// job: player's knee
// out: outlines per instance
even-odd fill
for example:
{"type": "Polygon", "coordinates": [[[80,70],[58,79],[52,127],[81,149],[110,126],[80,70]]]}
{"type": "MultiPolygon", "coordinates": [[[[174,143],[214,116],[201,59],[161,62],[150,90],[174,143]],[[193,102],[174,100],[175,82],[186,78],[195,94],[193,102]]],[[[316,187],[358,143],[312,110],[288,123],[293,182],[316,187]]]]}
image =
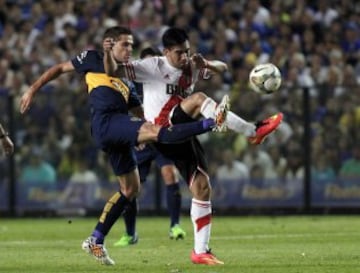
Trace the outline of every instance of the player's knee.
{"type": "Polygon", "coordinates": [[[130,200],[131,200],[136,197],[137,197],[140,192],[140,185],[138,184],[133,184],[126,187],[121,187],[121,191],[124,196],[130,200]]]}
{"type": "Polygon", "coordinates": [[[176,173],[175,168],[174,166],[163,166],[161,169],[161,173],[164,181],[166,185],[171,185],[177,183],[177,177],[176,173]]]}
{"type": "Polygon", "coordinates": [[[138,136],[138,142],[141,143],[145,143],[155,141],[157,141],[157,138],[161,127],[157,125],[155,125],[149,122],[145,122],[140,128],[138,136]]]}
{"type": "Polygon", "coordinates": [[[192,100],[196,101],[197,104],[200,105],[204,102],[207,97],[207,95],[205,93],[201,92],[197,92],[192,95],[192,100]]]}
{"type": "Polygon", "coordinates": [[[195,198],[199,200],[204,200],[202,201],[210,200],[212,189],[210,183],[207,178],[203,177],[201,179],[197,179],[192,183],[191,187],[191,191],[194,197],[195,198]]]}

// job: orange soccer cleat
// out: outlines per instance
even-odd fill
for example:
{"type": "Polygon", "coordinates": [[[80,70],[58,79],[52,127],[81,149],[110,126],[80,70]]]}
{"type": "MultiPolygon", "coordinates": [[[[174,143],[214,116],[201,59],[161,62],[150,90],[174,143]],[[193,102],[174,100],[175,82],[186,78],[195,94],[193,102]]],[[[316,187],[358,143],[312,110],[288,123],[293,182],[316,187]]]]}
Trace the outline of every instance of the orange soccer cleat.
{"type": "Polygon", "coordinates": [[[217,259],[215,255],[210,252],[212,251],[208,250],[207,252],[203,253],[196,254],[194,250],[193,250],[191,254],[191,261],[195,264],[215,265],[222,265],[225,263],[217,259]]]}
{"type": "Polygon", "coordinates": [[[256,135],[253,137],[249,137],[248,139],[251,144],[261,144],[268,135],[278,128],[283,119],[283,114],[280,112],[264,120],[260,121],[255,124],[256,126],[256,135]]]}

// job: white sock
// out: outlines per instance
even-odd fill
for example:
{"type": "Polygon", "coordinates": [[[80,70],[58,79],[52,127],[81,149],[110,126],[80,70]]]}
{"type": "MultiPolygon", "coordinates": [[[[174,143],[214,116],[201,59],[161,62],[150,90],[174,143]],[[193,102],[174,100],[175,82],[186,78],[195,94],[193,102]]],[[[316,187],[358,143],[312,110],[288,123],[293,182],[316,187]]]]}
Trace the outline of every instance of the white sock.
{"type": "Polygon", "coordinates": [[[208,118],[214,118],[215,116],[215,111],[217,104],[212,98],[208,97],[207,97],[202,104],[200,109],[200,113],[201,113],[203,117],[208,118]]]}
{"type": "MultiPolygon", "coordinates": [[[[256,126],[253,124],[246,121],[234,113],[230,111],[229,111],[227,115],[226,121],[228,128],[236,132],[244,134],[247,137],[251,137],[256,135],[256,126]]],[[[205,99],[205,100],[201,106],[200,113],[206,118],[214,118],[215,116],[215,111],[217,104],[212,98],[209,97],[205,99]]]]}
{"type": "Polygon", "coordinates": [[[211,201],[203,201],[197,200],[193,198],[191,206],[191,217],[194,229],[194,250],[197,254],[201,253],[205,253],[209,248],[209,244],[211,229],[211,220],[212,214],[211,216],[212,210],[211,201]]]}
{"type": "Polygon", "coordinates": [[[244,134],[247,137],[251,137],[256,135],[256,126],[252,123],[250,123],[246,121],[234,113],[230,111],[227,114],[226,122],[229,129],[230,129],[236,132],[244,134]]]}

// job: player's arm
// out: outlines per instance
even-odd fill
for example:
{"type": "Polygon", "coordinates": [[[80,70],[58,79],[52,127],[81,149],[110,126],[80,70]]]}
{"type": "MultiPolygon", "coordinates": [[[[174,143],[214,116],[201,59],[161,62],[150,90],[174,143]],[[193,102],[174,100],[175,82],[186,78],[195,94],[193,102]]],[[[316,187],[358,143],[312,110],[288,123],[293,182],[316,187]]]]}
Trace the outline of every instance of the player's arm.
{"type": "Polygon", "coordinates": [[[1,123],[0,124],[0,143],[2,146],[6,154],[8,155],[12,153],[13,153],[14,149],[14,145],[1,123]]]}
{"type": "Polygon", "coordinates": [[[53,66],[44,72],[30,87],[23,95],[21,98],[20,105],[20,113],[24,113],[28,110],[33,98],[33,97],[38,91],[43,86],[47,83],[55,79],[61,75],[61,74],[69,72],[76,70],[75,69],[71,61],[67,61],[53,66]]]}
{"type": "Polygon", "coordinates": [[[209,60],[205,59],[202,55],[197,53],[192,55],[191,59],[195,64],[198,69],[204,69],[206,68],[214,72],[218,73],[222,73],[228,70],[228,68],[227,64],[221,61],[217,60],[209,60]]]}
{"type": "Polygon", "coordinates": [[[113,77],[118,77],[123,78],[121,77],[126,77],[125,72],[125,68],[122,64],[118,64],[115,59],[112,52],[112,48],[114,44],[114,42],[112,38],[105,38],[103,42],[104,60],[103,58],[104,65],[104,69],[106,74],[113,77]]]}

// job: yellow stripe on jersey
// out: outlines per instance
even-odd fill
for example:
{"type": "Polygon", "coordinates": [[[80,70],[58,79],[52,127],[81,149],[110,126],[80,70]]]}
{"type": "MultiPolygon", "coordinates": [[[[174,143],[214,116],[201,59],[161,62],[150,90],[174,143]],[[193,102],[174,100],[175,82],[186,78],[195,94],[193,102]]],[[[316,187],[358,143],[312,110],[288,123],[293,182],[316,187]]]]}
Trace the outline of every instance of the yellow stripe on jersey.
{"type": "Polygon", "coordinates": [[[108,213],[113,206],[119,199],[121,196],[120,192],[116,192],[107,202],[99,219],[100,224],[101,223],[105,223],[104,222],[106,218],[108,213]]]}
{"type": "Polygon", "coordinates": [[[87,72],[85,78],[86,82],[88,86],[88,93],[90,93],[96,88],[102,86],[106,86],[116,91],[121,93],[127,102],[128,102],[130,92],[129,87],[118,78],[112,77],[109,76],[104,73],[99,73],[87,72]]]}

